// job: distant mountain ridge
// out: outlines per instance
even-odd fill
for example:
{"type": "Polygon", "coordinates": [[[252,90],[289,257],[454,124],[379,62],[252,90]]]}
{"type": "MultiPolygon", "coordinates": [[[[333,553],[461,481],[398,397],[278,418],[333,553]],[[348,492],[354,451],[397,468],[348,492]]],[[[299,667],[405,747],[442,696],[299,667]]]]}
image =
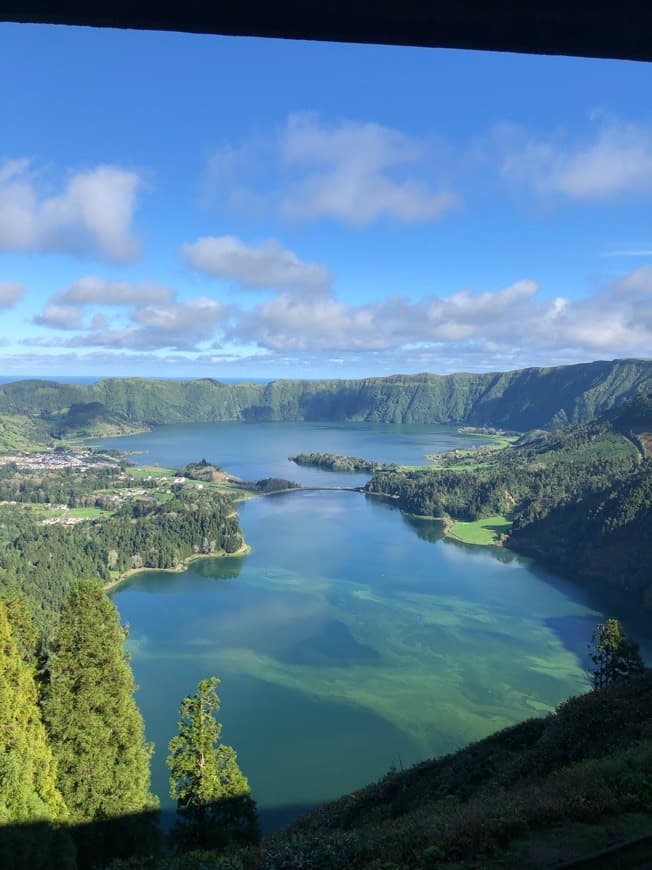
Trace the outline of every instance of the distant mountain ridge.
{"type": "Polygon", "coordinates": [[[16,381],[0,385],[0,414],[39,417],[55,435],[81,429],[89,419],[115,424],[151,424],[236,421],[357,421],[387,423],[434,423],[498,427],[512,430],[551,429],[586,421],[640,392],[652,392],[652,360],[624,359],[545,368],[529,368],[510,372],[400,375],[356,380],[277,380],[266,384],[252,383],[229,384],[208,378],[185,382],[134,378],[110,378],[89,385],[35,380],[16,381]]]}

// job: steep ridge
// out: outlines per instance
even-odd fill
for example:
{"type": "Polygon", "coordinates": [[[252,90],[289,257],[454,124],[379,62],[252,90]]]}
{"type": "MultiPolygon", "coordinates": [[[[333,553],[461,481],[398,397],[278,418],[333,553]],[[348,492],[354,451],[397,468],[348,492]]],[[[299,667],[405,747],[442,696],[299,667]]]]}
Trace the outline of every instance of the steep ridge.
{"type": "Polygon", "coordinates": [[[227,384],[208,378],[187,382],[114,377],[91,384],[62,384],[40,380],[14,382],[0,386],[0,414],[40,417],[55,435],[78,430],[87,404],[92,407],[93,419],[115,424],[150,425],[187,422],[258,421],[358,421],[392,423],[438,423],[501,427],[521,431],[537,428],[548,429],[585,421],[640,392],[652,392],[652,360],[625,359],[546,368],[531,368],[503,373],[416,374],[354,380],[279,380],[266,384],[247,383],[227,384]]]}

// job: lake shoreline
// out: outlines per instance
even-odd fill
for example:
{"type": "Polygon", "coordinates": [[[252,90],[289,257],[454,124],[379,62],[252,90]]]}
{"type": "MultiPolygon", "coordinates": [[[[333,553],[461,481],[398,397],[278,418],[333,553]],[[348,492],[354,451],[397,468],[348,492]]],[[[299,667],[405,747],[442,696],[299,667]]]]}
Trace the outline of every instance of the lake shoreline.
{"type": "Polygon", "coordinates": [[[119,577],[102,585],[105,592],[109,593],[128,580],[139,574],[152,573],[152,572],[163,573],[177,574],[185,572],[195,561],[212,558],[227,558],[248,555],[252,548],[244,540],[240,548],[232,553],[221,552],[193,554],[185,559],[177,566],[170,568],[154,568],[150,567],[134,568],[130,569],[119,577]]]}
{"type": "MultiPolygon", "coordinates": [[[[482,524],[482,520],[476,521],[472,523],[456,520],[448,516],[433,517],[433,516],[415,514],[408,511],[404,510],[397,505],[403,515],[419,520],[423,520],[442,524],[443,528],[442,538],[449,538],[461,544],[467,544],[476,547],[502,548],[504,545],[502,541],[498,540],[484,541],[470,540],[460,535],[455,533],[455,526],[464,525],[471,525],[482,524]]],[[[399,497],[394,495],[374,492],[369,492],[363,489],[362,491],[365,495],[374,497],[386,501],[390,503],[399,501],[399,497]]],[[[484,518],[486,519],[497,519],[496,517],[484,518]]]]}

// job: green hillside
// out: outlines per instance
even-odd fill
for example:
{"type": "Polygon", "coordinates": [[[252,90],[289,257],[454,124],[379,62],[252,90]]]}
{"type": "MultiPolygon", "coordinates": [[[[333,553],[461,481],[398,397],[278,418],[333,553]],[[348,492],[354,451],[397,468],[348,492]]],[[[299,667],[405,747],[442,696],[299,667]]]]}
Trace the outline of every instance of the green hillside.
{"type": "Polygon", "coordinates": [[[648,454],[652,424],[652,397],[639,396],[587,423],[552,432],[532,432],[505,449],[488,448],[442,455],[435,468],[412,470],[377,469],[367,487],[368,492],[391,497],[408,513],[471,522],[492,517],[509,518],[512,526],[500,529],[507,547],[533,556],[561,572],[577,577],[602,580],[621,588],[648,608],[652,608],[652,537],[649,532],[652,521],[652,459],[648,454]]]}
{"type": "MultiPolygon", "coordinates": [[[[562,702],[555,715],[526,721],[472,744],[453,754],[421,763],[406,771],[389,773],[384,779],[322,807],[291,825],[287,830],[263,841],[263,860],[260,867],[399,868],[521,868],[554,865],[637,836],[652,834],[652,674],[649,670],[644,675],[617,682],[609,688],[562,702]]],[[[590,866],[637,867],[642,863],[608,863],[590,866]]]]}
{"type": "Polygon", "coordinates": [[[442,376],[431,374],[405,375],[357,380],[295,381],[282,380],[264,384],[243,383],[232,385],[209,379],[186,382],[114,377],[91,385],[62,384],[45,381],[19,381],[0,386],[0,414],[38,418],[56,438],[105,425],[121,427],[187,422],[258,421],[355,421],[405,423],[442,423],[497,427],[520,431],[536,428],[555,428],[587,420],[640,392],[652,392],[652,360],[615,360],[549,368],[532,368],[507,373],[457,374],[442,376]]]}

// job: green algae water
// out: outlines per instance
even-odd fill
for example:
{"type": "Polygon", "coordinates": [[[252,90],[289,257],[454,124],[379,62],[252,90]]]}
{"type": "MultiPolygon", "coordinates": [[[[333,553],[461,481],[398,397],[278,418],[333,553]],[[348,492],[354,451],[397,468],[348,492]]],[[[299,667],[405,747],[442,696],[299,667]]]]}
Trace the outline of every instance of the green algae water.
{"type": "MultiPolygon", "coordinates": [[[[204,677],[220,676],[222,739],[235,747],[268,829],[309,807],[378,779],[389,769],[444,753],[528,717],[551,711],[564,698],[587,690],[586,649],[594,625],[604,617],[602,607],[577,585],[552,576],[506,550],[467,546],[442,538],[439,523],[407,517],[383,501],[354,492],[295,491],[239,504],[240,521],[252,553],[241,557],[199,560],[183,573],[150,572],[137,575],[113,593],[123,621],[129,624],[132,661],[149,739],[154,740],[153,786],[168,809],[166,756],[168,740],[175,734],[179,703],[204,677]]],[[[220,463],[228,470],[252,479],[265,458],[279,463],[288,446],[300,450],[324,449],[304,434],[322,431],[286,424],[283,446],[271,446],[265,426],[225,427],[226,435],[209,427],[170,427],[115,442],[121,447],[147,450],[141,461],[180,465],[200,455],[221,462],[214,443],[244,436],[237,472],[229,462],[220,463]]],[[[378,432],[377,457],[396,460],[436,449],[438,437],[446,450],[454,433],[378,432]]],[[[349,435],[336,428],[337,452],[366,456],[359,443],[371,435],[363,426],[349,435]]],[[[311,469],[323,486],[339,480],[327,472],[311,469]]],[[[612,607],[608,615],[624,616],[612,607]]]]}
{"type": "Polygon", "coordinates": [[[560,700],[587,688],[582,664],[557,627],[569,620],[583,625],[586,640],[599,616],[569,584],[546,582],[517,557],[420,538],[397,510],[353,492],[295,493],[255,500],[240,506],[242,525],[253,552],[241,558],[201,560],[183,574],[149,573],[140,575],[114,595],[124,621],[130,625],[133,664],[149,738],[156,742],[154,787],[165,803],[168,780],[164,764],[167,742],[175,732],[179,702],[205,675],[221,677],[223,740],[235,746],[261,809],[303,806],[330,799],[380,777],[392,765],[405,765],[446,752],[524,718],[553,708],[560,700]]]}

